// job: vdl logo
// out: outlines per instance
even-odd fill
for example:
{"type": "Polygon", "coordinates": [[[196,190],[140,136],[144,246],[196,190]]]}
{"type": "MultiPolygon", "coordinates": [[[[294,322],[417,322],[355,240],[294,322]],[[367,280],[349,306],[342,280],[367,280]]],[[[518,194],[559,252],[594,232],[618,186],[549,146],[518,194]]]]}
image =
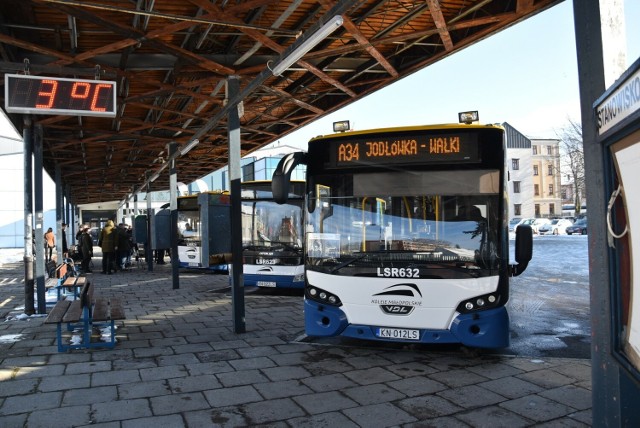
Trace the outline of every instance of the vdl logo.
{"type": "Polygon", "coordinates": [[[384,313],[392,315],[409,315],[413,311],[414,307],[406,305],[380,305],[380,307],[384,313]]]}
{"type": "MultiPolygon", "coordinates": [[[[403,298],[400,302],[398,299],[392,299],[380,305],[381,310],[386,314],[393,315],[400,315],[405,316],[411,314],[414,309],[414,305],[404,303],[415,303],[411,300],[406,299],[409,298],[422,298],[422,294],[416,284],[406,283],[396,284],[386,288],[381,292],[373,295],[376,296],[397,296],[403,298]]],[[[417,300],[416,304],[421,304],[417,300]]]]}

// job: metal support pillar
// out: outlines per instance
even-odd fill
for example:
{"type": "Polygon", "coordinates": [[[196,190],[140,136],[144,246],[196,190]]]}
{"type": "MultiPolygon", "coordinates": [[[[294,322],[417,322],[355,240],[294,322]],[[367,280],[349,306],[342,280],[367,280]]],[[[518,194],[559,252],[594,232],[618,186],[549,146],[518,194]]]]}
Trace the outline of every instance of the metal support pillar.
{"type": "Polygon", "coordinates": [[[603,59],[603,49],[599,5],[597,1],[588,1],[574,0],[574,13],[581,111],[583,145],[586,177],[586,191],[589,208],[589,268],[592,341],[591,345],[592,361],[592,382],[593,422],[594,426],[613,426],[619,414],[619,405],[615,403],[618,389],[615,379],[617,375],[608,355],[611,345],[611,303],[606,231],[604,181],[602,149],[596,141],[596,128],[593,115],[593,103],[605,90],[603,59]]]}
{"type": "Polygon", "coordinates": [[[138,205],[138,193],[134,193],[133,196],[133,208],[132,223],[133,225],[133,221],[138,214],[139,216],[138,205]]]}
{"type": "Polygon", "coordinates": [[[43,204],[43,175],[44,171],[43,166],[43,131],[42,126],[36,125],[34,129],[34,175],[34,198],[35,220],[36,267],[36,271],[35,275],[36,281],[37,309],[38,314],[46,314],[45,279],[44,231],[43,204]]]}
{"type": "MultiPolygon", "coordinates": [[[[231,207],[231,213],[232,265],[231,270],[232,292],[232,313],[235,333],[242,333],[246,332],[245,321],[245,309],[243,276],[242,231],[241,194],[241,154],[240,123],[238,109],[238,104],[229,109],[228,116],[229,171],[231,207]]],[[[229,76],[227,81],[228,99],[234,99],[239,92],[239,76],[229,76]]]]}
{"type": "Polygon", "coordinates": [[[170,222],[171,234],[170,238],[171,250],[172,278],[173,289],[180,289],[179,276],[179,268],[180,264],[178,254],[178,223],[177,196],[177,178],[176,163],[177,143],[171,142],[169,145],[170,175],[169,179],[170,195],[170,222]]]}
{"type": "Polygon", "coordinates": [[[153,271],[153,264],[154,260],[153,253],[151,246],[151,236],[152,232],[151,223],[151,219],[152,213],[151,204],[150,183],[147,176],[146,202],[147,212],[147,239],[145,245],[145,253],[147,264],[148,271],[151,272],[153,271]]]}
{"type": "Polygon", "coordinates": [[[57,262],[59,264],[63,262],[62,234],[64,233],[62,230],[63,216],[64,198],[63,194],[61,168],[59,164],[55,164],[55,201],[56,225],[55,229],[57,262]]]}
{"type": "Polygon", "coordinates": [[[23,155],[24,167],[24,269],[25,275],[24,279],[25,289],[25,314],[30,315],[35,314],[34,283],[34,265],[33,261],[34,257],[33,213],[33,186],[32,177],[33,169],[32,156],[33,136],[31,119],[25,116],[24,121],[23,135],[24,151],[23,155]]]}

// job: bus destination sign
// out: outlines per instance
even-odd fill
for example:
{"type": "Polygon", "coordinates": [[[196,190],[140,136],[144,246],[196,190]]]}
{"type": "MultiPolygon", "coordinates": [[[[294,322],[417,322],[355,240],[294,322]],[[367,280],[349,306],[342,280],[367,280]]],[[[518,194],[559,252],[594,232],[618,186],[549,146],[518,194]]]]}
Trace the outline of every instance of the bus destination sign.
{"type": "Polygon", "coordinates": [[[345,141],[332,141],[332,156],[335,166],[346,166],[384,164],[408,164],[442,162],[474,162],[479,160],[479,153],[476,133],[459,133],[408,135],[399,136],[395,135],[376,135],[375,137],[345,141]]]}

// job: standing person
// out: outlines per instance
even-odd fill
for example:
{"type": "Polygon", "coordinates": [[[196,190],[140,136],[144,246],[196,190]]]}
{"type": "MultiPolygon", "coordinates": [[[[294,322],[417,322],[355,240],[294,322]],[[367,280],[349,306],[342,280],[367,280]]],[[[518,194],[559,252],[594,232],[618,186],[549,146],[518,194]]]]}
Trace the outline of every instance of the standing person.
{"type": "Polygon", "coordinates": [[[86,225],[79,224],[78,227],[75,237],[78,254],[77,258],[78,257],[81,261],[83,259],[82,250],[82,240],[81,242],[83,231],[84,233],[84,228],[86,225]]]}
{"type": "Polygon", "coordinates": [[[126,224],[122,223],[118,225],[116,236],[116,257],[117,265],[119,270],[124,271],[126,267],[127,257],[129,257],[131,248],[129,241],[129,236],[127,232],[127,228],[126,224]]]}
{"type": "Polygon", "coordinates": [[[157,249],[155,253],[156,257],[156,264],[166,264],[164,260],[165,254],[165,249],[157,249]]]}
{"type": "Polygon", "coordinates": [[[125,225],[125,229],[128,239],[129,247],[129,251],[127,255],[126,262],[125,266],[130,267],[131,265],[131,258],[134,247],[134,245],[132,233],[132,229],[131,225],[125,225]]]}
{"type": "Polygon", "coordinates": [[[116,232],[113,220],[108,220],[105,227],[101,231],[98,244],[102,249],[103,254],[102,265],[102,274],[110,274],[116,270],[115,265],[116,237],[117,230],[116,232]]]}
{"type": "Polygon", "coordinates": [[[61,226],[62,230],[62,247],[63,257],[65,260],[68,256],[69,249],[68,246],[66,233],[67,224],[63,222],[61,226]]]}
{"type": "Polygon", "coordinates": [[[92,272],[89,266],[91,259],[93,255],[93,240],[89,233],[89,229],[90,229],[88,225],[82,225],[81,228],[79,240],[79,247],[81,250],[82,257],[81,268],[84,273],[90,273],[92,272]]]}
{"type": "Polygon", "coordinates": [[[55,234],[50,226],[44,236],[45,261],[45,262],[49,262],[52,258],[53,250],[55,247],[55,234]]]}

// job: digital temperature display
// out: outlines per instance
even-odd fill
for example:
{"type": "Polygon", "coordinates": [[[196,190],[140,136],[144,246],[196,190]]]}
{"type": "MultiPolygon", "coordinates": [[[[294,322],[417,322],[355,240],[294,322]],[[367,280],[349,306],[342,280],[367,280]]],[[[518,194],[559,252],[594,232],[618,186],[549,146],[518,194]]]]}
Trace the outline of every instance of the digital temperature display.
{"type": "Polygon", "coordinates": [[[5,108],[7,112],[33,114],[68,115],[116,117],[116,83],[112,81],[77,79],[25,75],[5,74],[5,108]]]}

